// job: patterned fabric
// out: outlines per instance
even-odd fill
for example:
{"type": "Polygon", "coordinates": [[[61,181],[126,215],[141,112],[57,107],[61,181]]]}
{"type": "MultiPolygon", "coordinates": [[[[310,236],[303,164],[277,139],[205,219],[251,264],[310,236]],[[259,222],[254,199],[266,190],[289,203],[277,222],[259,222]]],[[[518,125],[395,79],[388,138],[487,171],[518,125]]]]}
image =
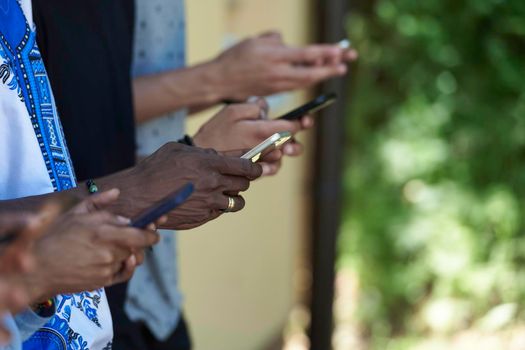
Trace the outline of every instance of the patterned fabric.
{"type": "MultiPolygon", "coordinates": [[[[0,0],[0,161],[2,165],[0,172],[0,197],[6,199],[65,190],[76,186],[75,177],[56,110],[52,93],[40,53],[35,41],[36,33],[32,27],[31,0],[0,0]]],[[[66,350],[98,350],[108,346],[112,338],[112,330],[111,317],[103,289],[94,292],[57,296],[57,311],[54,317],[23,344],[23,349],[66,350]]]]}
{"type": "MultiPolygon", "coordinates": [[[[179,322],[182,299],[178,286],[175,232],[161,230],[161,241],[147,257],[143,265],[138,268],[129,284],[125,310],[131,320],[145,322],[151,332],[159,340],[165,340],[174,332],[179,322]]],[[[136,21],[133,72],[134,76],[151,74],[185,67],[185,16],[183,0],[136,0],[136,21]]],[[[137,130],[138,154],[149,155],[167,142],[180,139],[184,134],[184,123],[187,110],[181,110],[142,125],[137,130]]]]}
{"type": "Polygon", "coordinates": [[[31,29],[18,2],[14,0],[1,0],[0,5],[0,57],[5,61],[0,67],[0,74],[3,84],[7,83],[11,90],[16,90],[21,101],[24,102],[29,114],[54,190],[59,191],[72,188],[75,183],[74,175],[60,124],[56,116],[57,115],[50,87],[40,53],[35,43],[36,35],[31,29]]]}

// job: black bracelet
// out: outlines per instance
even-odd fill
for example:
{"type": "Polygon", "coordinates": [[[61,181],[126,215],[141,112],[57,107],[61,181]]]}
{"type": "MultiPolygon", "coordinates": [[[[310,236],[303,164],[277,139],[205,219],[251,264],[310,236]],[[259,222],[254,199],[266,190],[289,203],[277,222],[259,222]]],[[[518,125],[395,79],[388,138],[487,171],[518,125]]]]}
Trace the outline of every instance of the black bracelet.
{"type": "Polygon", "coordinates": [[[179,143],[190,146],[195,146],[193,140],[190,136],[186,134],[185,136],[177,141],[179,143]]]}
{"type": "Polygon", "coordinates": [[[99,189],[98,188],[98,187],[94,181],[95,180],[89,179],[91,180],[87,180],[86,183],[87,188],[90,195],[97,193],[99,189]]]}

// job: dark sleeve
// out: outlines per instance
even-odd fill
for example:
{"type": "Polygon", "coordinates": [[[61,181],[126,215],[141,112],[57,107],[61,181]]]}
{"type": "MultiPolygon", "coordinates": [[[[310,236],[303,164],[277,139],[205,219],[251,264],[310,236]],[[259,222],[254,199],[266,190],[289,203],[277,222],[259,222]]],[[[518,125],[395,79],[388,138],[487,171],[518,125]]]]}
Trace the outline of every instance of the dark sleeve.
{"type": "Polygon", "coordinates": [[[126,0],[101,1],[97,0],[33,0],[33,13],[37,31],[37,39],[51,83],[60,117],[77,176],[79,180],[106,175],[133,166],[135,159],[135,136],[131,78],[131,69],[134,17],[134,1],[126,0]]]}

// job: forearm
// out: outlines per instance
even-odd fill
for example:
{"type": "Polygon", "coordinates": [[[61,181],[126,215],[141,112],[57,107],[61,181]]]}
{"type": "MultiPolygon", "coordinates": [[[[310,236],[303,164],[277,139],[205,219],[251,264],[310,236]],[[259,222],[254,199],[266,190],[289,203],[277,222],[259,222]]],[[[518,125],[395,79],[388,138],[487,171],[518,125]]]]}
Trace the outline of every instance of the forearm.
{"type": "MultiPolygon", "coordinates": [[[[135,207],[140,207],[140,200],[131,199],[135,194],[140,192],[140,185],[132,174],[134,167],[115,174],[100,178],[94,180],[100,192],[106,191],[117,187],[122,192],[119,197],[108,209],[116,214],[128,217],[136,213],[135,207]]],[[[86,198],[90,195],[88,191],[87,186],[83,183],[79,183],[77,187],[66,191],[56,192],[40,195],[31,196],[8,200],[0,200],[0,212],[14,212],[18,211],[27,212],[38,212],[47,202],[57,198],[60,202],[60,197],[66,194],[72,197],[79,202],[86,198]]]]}
{"type": "Polygon", "coordinates": [[[27,212],[36,212],[41,209],[46,202],[55,198],[58,198],[64,194],[62,193],[66,193],[79,200],[79,201],[85,198],[88,194],[87,190],[81,187],[61,192],[54,192],[46,194],[24,197],[15,199],[5,200],[0,200],[0,212],[14,212],[18,211],[27,212]]]}
{"type": "Polygon", "coordinates": [[[219,102],[226,97],[222,84],[221,71],[220,67],[214,60],[206,63],[187,68],[151,75],[144,76],[135,78],[133,82],[133,93],[135,112],[135,119],[137,123],[142,123],[173,111],[183,108],[188,108],[192,111],[202,109],[210,106],[219,102]]]}

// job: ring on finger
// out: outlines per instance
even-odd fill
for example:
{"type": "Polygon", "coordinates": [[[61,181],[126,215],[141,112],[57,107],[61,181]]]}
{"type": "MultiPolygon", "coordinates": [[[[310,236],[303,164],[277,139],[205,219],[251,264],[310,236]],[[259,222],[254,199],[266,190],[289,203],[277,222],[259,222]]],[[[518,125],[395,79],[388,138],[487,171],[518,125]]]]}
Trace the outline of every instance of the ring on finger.
{"type": "Polygon", "coordinates": [[[228,197],[228,204],[227,208],[222,211],[227,212],[232,212],[235,206],[235,199],[233,197],[229,196],[228,197]]]}

